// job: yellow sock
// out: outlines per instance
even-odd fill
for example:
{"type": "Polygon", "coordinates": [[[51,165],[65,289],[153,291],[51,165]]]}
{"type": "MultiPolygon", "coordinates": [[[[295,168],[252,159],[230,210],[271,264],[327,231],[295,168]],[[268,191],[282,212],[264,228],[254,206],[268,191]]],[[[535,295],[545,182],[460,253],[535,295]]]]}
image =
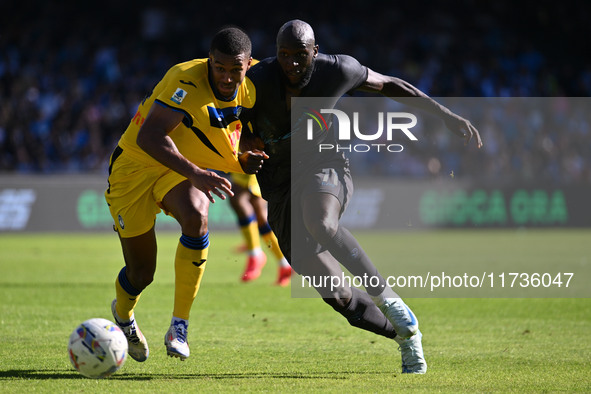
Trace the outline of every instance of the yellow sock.
{"type": "Polygon", "coordinates": [[[126,266],[120,272],[115,283],[117,303],[116,304],[116,312],[120,319],[129,320],[133,317],[133,311],[138,302],[141,295],[141,292],[136,289],[131,285],[126,276],[126,266]]]}
{"type": "Polygon", "coordinates": [[[278,241],[275,235],[272,231],[267,231],[269,232],[261,233],[261,237],[262,237],[265,243],[276,258],[279,260],[284,257],[281,251],[279,246],[278,241]]]}
{"type": "Polygon", "coordinates": [[[252,251],[258,249],[261,247],[258,228],[255,215],[248,218],[240,220],[239,223],[240,229],[245,240],[248,251],[252,251]]]}
{"type": "Polygon", "coordinates": [[[202,237],[198,238],[189,237],[183,234],[178,245],[175,260],[175,292],[173,316],[182,319],[189,320],[190,311],[194,300],[197,294],[205,270],[209,244],[208,233],[202,237]]]}

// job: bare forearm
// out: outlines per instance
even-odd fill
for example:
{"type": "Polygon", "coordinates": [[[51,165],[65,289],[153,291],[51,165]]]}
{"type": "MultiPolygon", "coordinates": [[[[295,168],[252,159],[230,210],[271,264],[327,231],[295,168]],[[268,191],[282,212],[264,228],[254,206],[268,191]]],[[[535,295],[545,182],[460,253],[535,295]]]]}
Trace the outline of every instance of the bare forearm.
{"type": "Polygon", "coordinates": [[[367,82],[360,88],[363,90],[378,93],[410,106],[421,109],[442,117],[447,117],[453,115],[451,111],[428,96],[423,92],[411,84],[399,78],[383,75],[369,70],[367,82]]]}
{"type": "Polygon", "coordinates": [[[478,131],[469,121],[454,113],[447,108],[431,98],[408,82],[395,77],[387,76],[368,70],[368,76],[366,81],[359,89],[363,90],[378,93],[391,98],[397,101],[428,112],[440,117],[445,123],[448,128],[457,135],[464,138],[466,145],[472,138],[476,138],[476,143],[479,148],[483,145],[478,131]]]}
{"type": "Polygon", "coordinates": [[[384,83],[381,93],[386,96],[404,104],[429,112],[443,118],[445,117],[452,116],[452,112],[446,107],[442,105],[428,96],[423,92],[411,84],[398,78],[392,77],[392,80],[384,83]]]}
{"type": "Polygon", "coordinates": [[[138,145],[150,156],[165,166],[182,175],[188,178],[193,174],[202,170],[184,157],[180,152],[172,140],[168,135],[158,136],[151,135],[151,139],[144,136],[142,139],[140,134],[137,141],[138,145]]]}

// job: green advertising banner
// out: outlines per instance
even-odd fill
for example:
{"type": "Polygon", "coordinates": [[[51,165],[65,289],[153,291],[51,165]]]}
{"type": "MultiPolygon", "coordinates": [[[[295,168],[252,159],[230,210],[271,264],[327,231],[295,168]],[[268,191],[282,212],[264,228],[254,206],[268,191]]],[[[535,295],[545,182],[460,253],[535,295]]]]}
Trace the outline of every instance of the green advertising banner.
{"type": "MultiPolygon", "coordinates": [[[[587,208],[591,197],[591,185],[573,185],[561,187],[547,187],[539,185],[525,186],[521,184],[475,186],[464,181],[454,180],[433,182],[429,181],[405,181],[382,178],[366,178],[356,181],[354,195],[342,219],[342,224],[353,230],[360,229],[487,228],[550,227],[591,227],[591,210],[587,208]]],[[[99,176],[0,176],[0,232],[13,231],[111,231],[112,220],[103,196],[105,180],[99,176]]],[[[211,229],[236,230],[236,218],[228,202],[217,199],[216,203],[210,205],[209,224],[211,229]]],[[[161,229],[178,230],[178,225],[174,219],[161,213],[157,217],[156,226],[161,229]]]]}

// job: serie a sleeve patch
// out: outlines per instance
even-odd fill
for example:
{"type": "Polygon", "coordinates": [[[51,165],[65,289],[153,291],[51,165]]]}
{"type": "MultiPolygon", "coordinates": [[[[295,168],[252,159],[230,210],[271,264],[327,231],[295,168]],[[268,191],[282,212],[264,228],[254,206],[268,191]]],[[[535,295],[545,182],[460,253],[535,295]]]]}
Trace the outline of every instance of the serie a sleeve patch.
{"type": "Polygon", "coordinates": [[[173,95],[172,94],[171,100],[177,104],[181,104],[187,94],[187,92],[180,88],[177,88],[173,95]]]}

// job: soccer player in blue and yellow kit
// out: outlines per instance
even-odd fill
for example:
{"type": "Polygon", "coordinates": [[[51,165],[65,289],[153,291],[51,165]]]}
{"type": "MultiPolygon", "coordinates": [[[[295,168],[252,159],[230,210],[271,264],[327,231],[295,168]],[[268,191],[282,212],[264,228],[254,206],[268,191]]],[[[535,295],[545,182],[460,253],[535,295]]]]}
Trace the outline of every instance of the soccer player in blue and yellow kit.
{"type": "Polygon", "coordinates": [[[156,266],[157,248],[154,227],[156,214],[162,209],[178,221],[182,230],[175,257],[175,294],[171,325],[164,338],[168,355],[185,359],[190,355],[187,339],[187,332],[190,310],[200,285],[208,257],[209,236],[207,219],[209,203],[214,201],[214,194],[222,199],[233,194],[228,180],[211,171],[256,173],[267,156],[261,151],[239,152],[239,141],[242,133],[241,112],[250,110],[254,103],[254,89],[250,81],[244,79],[252,60],[250,39],[240,28],[231,27],[220,30],[211,41],[209,58],[192,60],[173,66],[139,106],[137,112],[122,136],[110,160],[109,183],[105,196],[120,239],[125,263],[116,280],[116,297],[112,304],[112,312],[117,324],[122,328],[128,340],[130,356],[138,361],[145,361],[149,354],[148,345],[134,318],[134,311],[143,290],[152,282],[156,266]]]}
{"type": "Polygon", "coordinates": [[[278,241],[267,220],[267,202],[262,198],[260,189],[255,175],[247,174],[231,173],[230,177],[233,187],[234,194],[229,200],[230,204],[237,216],[239,228],[243,236],[248,257],[245,270],[241,277],[242,282],[249,282],[258,278],[261,274],[262,270],[266,263],[267,257],[261,246],[259,237],[263,239],[266,246],[277,260],[279,266],[276,285],[283,286],[289,285],[292,273],[291,267],[281,251],[278,241]]]}

